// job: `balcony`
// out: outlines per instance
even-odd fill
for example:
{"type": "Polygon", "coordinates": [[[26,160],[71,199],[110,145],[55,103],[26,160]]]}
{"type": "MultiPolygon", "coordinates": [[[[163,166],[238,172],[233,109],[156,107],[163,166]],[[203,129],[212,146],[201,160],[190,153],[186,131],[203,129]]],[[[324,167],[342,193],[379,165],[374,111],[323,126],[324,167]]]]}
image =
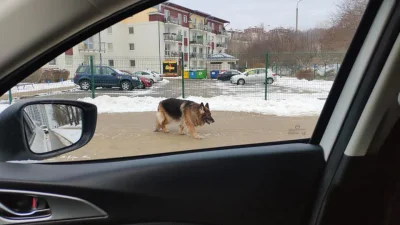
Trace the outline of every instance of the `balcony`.
{"type": "Polygon", "coordinates": [[[219,31],[218,30],[216,34],[218,35],[216,36],[227,36],[228,35],[226,31],[220,30],[219,31]]]}
{"type": "Polygon", "coordinates": [[[201,53],[194,52],[190,53],[190,58],[193,59],[199,60],[204,59],[205,59],[207,55],[205,53],[201,53]]]}
{"type": "Polygon", "coordinates": [[[174,33],[165,33],[163,34],[164,36],[164,41],[169,42],[182,42],[183,38],[182,35],[177,35],[174,33]]]}
{"type": "Polygon", "coordinates": [[[165,58],[178,58],[180,57],[180,53],[176,51],[166,50],[165,51],[165,58]]]}
{"type": "Polygon", "coordinates": [[[216,48],[227,48],[227,43],[217,43],[216,46],[216,48]]]}
{"type": "Polygon", "coordinates": [[[165,25],[166,24],[177,26],[182,25],[182,20],[179,20],[178,17],[169,16],[169,17],[164,18],[165,25]]]}
{"type": "Polygon", "coordinates": [[[200,24],[192,24],[191,22],[190,27],[191,30],[204,31],[204,25],[200,24]]]}
{"type": "Polygon", "coordinates": [[[193,45],[204,45],[204,41],[203,36],[199,36],[195,37],[190,40],[190,44],[193,45]]]}
{"type": "Polygon", "coordinates": [[[99,47],[99,43],[93,42],[81,42],[78,46],[78,51],[80,52],[106,52],[105,42],[101,42],[99,47]],[[100,50],[101,47],[101,51],[100,50]]]}
{"type": "Polygon", "coordinates": [[[208,32],[212,32],[212,27],[208,26],[205,26],[204,30],[208,32]]]}

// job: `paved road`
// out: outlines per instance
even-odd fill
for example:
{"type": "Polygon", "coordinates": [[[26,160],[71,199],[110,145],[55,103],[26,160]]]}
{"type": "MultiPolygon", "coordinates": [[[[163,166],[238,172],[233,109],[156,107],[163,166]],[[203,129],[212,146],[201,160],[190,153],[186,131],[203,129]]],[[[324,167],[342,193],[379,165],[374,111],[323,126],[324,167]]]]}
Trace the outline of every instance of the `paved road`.
{"type": "MultiPolygon", "coordinates": [[[[199,96],[203,97],[226,96],[258,97],[263,98],[265,94],[265,84],[255,84],[235,85],[228,82],[224,82],[213,80],[185,80],[185,96],[199,96]]],[[[126,96],[130,97],[139,96],[164,97],[178,97],[182,96],[182,80],[178,79],[170,79],[166,82],[156,83],[152,87],[145,90],[137,89],[130,91],[122,91],[118,88],[107,89],[97,88],[95,91],[95,96],[104,95],[109,95],[114,97],[121,96],[126,96]]],[[[91,97],[91,91],[82,91],[78,86],[62,92],[52,92],[44,93],[40,96],[35,96],[42,98],[60,98],[74,100],[87,97],[91,97]]],[[[267,95],[274,95],[278,97],[282,96],[282,99],[289,95],[308,94],[312,94],[312,92],[288,87],[280,86],[277,84],[267,86],[267,95]]]]}
{"type": "Polygon", "coordinates": [[[64,145],[63,143],[58,136],[54,134],[54,132],[50,130],[48,134],[46,136],[47,143],[49,151],[53,151],[66,147],[65,143],[64,145]]]}
{"type": "Polygon", "coordinates": [[[189,136],[178,134],[179,128],[177,123],[168,124],[169,133],[154,132],[154,126],[155,112],[128,113],[108,114],[99,114],[98,117],[96,131],[92,140],[85,146],[75,151],[67,153],[59,157],[47,161],[64,161],[77,160],[100,159],[144,155],[186,150],[236,145],[259,143],[307,138],[312,135],[318,116],[308,117],[283,117],[264,115],[253,113],[214,111],[213,116],[216,122],[212,124],[196,128],[199,134],[205,138],[201,140],[194,139],[189,136]]]}

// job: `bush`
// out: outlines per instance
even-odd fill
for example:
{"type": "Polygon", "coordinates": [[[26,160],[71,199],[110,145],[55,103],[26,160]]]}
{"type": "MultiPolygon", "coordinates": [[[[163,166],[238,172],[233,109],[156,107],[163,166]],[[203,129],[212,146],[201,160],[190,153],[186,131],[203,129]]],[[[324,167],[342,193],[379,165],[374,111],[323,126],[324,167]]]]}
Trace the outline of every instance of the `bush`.
{"type": "Polygon", "coordinates": [[[313,70],[307,69],[309,70],[300,70],[296,72],[296,78],[300,80],[305,79],[309,81],[314,80],[314,74],[313,70]]]}
{"type": "Polygon", "coordinates": [[[33,73],[21,82],[32,83],[43,83],[48,81],[51,82],[58,82],[68,80],[70,73],[68,70],[64,69],[51,68],[47,68],[45,69],[41,68],[33,73]]]}
{"type": "Polygon", "coordinates": [[[41,81],[43,71],[41,70],[43,69],[39,69],[37,70],[29,76],[22,81],[22,83],[39,83],[40,79],[41,81]]]}

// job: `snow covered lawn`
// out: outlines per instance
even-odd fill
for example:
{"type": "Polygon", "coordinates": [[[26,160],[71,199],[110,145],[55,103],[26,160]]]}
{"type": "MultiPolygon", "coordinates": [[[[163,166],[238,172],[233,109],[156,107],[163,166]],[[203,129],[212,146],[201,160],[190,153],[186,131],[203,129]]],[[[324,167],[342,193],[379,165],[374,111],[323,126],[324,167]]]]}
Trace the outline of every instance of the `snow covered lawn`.
{"type": "Polygon", "coordinates": [[[36,83],[30,84],[32,83],[26,83],[25,86],[18,86],[18,89],[17,86],[15,86],[11,89],[12,91],[12,93],[18,93],[27,92],[38,91],[43,90],[60,88],[69,87],[73,87],[76,85],[71,81],[70,80],[66,81],[53,83],[36,83]]]}
{"type": "Polygon", "coordinates": [[[276,86],[280,86],[298,89],[307,91],[320,92],[325,92],[330,93],[328,92],[332,89],[333,81],[317,80],[308,81],[304,79],[300,80],[296,78],[290,77],[280,77],[277,82],[273,83],[272,85],[276,86]]]}
{"type": "Polygon", "coordinates": [[[53,131],[60,136],[66,139],[70,142],[68,145],[78,142],[82,135],[82,127],[80,126],[71,126],[67,125],[62,127],[52,129],[52,131],[53,131]]]}
{"type": "MultiPolygon", "coordinates": [[[[218,96],[216,97],[207,98],[199,97],[188,97],[187,100],[191,100],[197,102],[209,102],[211,111],[222,111],[245,112],[249,112],[258,113],[266,115],[285,116],[316,116],[320,114],[325,102],[324,100],[313,99],[302,97],[292,97],[285,100],[270,100],[266,101],[262,99],[256,99],[249,97],[218,96]]],[[[147,97],[128,97],[124,96],[116,97],[112,97],[105,95],[94,98],[96,99],[87,98],[79,99],[79,100],[95,104],[98,108],[98,113],[115,113],[138,112],[152,112],[157,110],[158,103],[165,98],[147,97]]]]}

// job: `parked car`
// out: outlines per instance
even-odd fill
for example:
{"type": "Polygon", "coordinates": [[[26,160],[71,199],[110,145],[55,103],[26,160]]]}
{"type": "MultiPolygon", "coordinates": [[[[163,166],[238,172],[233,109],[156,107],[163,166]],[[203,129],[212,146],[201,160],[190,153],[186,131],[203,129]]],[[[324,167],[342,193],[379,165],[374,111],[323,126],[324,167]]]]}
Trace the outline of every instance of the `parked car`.
{"type": "Polygon", "coordinates": [[[140,77],[136,75],[135,76],[132,72],[125,70],[119,70],[125,74],[132,76],[134,76],[140,79],[141,83],[141,85],[137,88],[144,89],[148,87],[151,87],[152,85],[151,81],[150,80],[150,79],[144,77],[140,77]]]}
{"type": "Polygon", "coordinates": [[[225,70],[227,71],[220,72],[217,77],[218,80],[225,81],[230,81],[231,77],[236,75],[243,74],[240,71],[236,70],[225,70]]]}
{"type": "Polygon", "coordinates": [[[156,82],[162,81],[164,79],[159,75],[161,74],[155,74],[150,71],[138,71],[133,74],[136,75],[140,77],[144,77],[150,79],[150,80],[152,84],[156,82]]]}
{"type": "MultiPolygon", "coordinates": [[[[256,68],[247,71],[241,74],[232,76],[230,80],[232,84],[243,85],[246,83],[259,83],[263,82],[265,85],[265,76],[266,72],[265,68],[256,68]]],[[[275,73],[270,69],[268,69],[268,73],[266,81],[267,81],[267,84],[271,84],[277,81],[277,77],[275,73]]]]}
{"type": "MultiPolygon", "coordinates": [[[[140,87],[141,83],[138,77],[135,77],[125,74],[121,71],[117,69],[113,68],[109,66],[94,66],[94,72],[93,76],[94,80],[94,88],[98,87],[109,88],[115,87],[119,87],[123,90],[132,90],[133,88],[140,87]]],[[[82,90],[89,90],[91,87],[91,77],[90,66],[86,65],[82,65],[77,68],[73,81],[76,84],[80,86],[82,90]]]]}
{"type": "Polygon", "coordinates": [[[40,127],[44,132],[44,133],[48,134],[49,132],[49,130],[47,126],[45,125],[41,125],[40,127]]]}
{"type": "Polygon", "coordinates": [[[162,79],[159,80],[163,80],[163,75],[155,71],[150,71],[152,74],[157,75],[162,79]]]}

